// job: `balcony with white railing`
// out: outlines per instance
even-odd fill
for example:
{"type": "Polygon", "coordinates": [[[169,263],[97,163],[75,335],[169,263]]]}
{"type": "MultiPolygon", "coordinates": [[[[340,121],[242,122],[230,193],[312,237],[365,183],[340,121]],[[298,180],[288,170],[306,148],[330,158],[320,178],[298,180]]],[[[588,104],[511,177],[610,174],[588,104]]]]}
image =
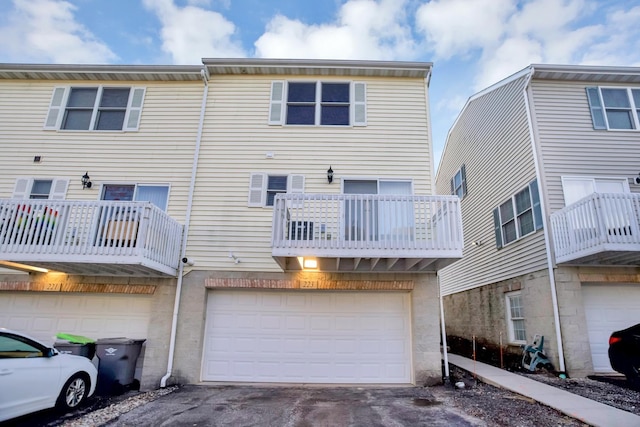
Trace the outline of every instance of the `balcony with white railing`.
{"type": "Polygon", "coordinates": [[[463,241],[459,198],[455,196],[376,195],[344,194],[334,195],[322,194],[277,194],[274,204],[272,246],[272,256],[285,272],[306,269],[330,272],[419,272],[436,271],[462,257],[463,241]]]}
{"type": "Polygon", "coordinates": [[[0,199],[0,267],[36,268],[80,275],[173,277],[177,275],[183,226],[150,202],[34,200],[0,199]]]}
{"type": "Polygon", "coordinates": [[[640,194],[618,193],[614,194],[594,193],[552,214],[551,221],[556,260],[559,263],[581,265],[640,265],[640,194]]]}

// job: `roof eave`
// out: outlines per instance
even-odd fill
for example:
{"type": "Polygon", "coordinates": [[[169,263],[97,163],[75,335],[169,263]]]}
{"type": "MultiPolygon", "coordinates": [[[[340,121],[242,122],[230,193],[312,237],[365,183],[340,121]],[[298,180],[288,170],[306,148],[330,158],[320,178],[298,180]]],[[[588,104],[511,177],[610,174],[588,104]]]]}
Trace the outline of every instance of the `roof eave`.
{"type": "Polygon", "coordinates": [[[388,61],[358,60],[295,59],[258,59],[252,58],[230,59],[204,58],[203,62],[211,74],[255,74],[260,75],[289,74],[310,75],[314,74],[327,75],[380,76],[415,77],[427,78],[431,71],[433,64],[429,62],[410,62],[388,61]]]}
{"type": "Polygon", "coordinates": [[[0,65],[0,79],[31,79],[58,80],[62,79],[71,80],[167,80],[178,81],[182,80],[191,81],[201,80],[202,65],[110,65],[82,64],[30,64],[8,63],[0,65]]]}
{"type": "Polygon", "coordinates": [[[578,65],[531,64],[534,79],[551,80],[583,81],[621,83],[640,83],[640,67],[616,66],[578,65]]]}

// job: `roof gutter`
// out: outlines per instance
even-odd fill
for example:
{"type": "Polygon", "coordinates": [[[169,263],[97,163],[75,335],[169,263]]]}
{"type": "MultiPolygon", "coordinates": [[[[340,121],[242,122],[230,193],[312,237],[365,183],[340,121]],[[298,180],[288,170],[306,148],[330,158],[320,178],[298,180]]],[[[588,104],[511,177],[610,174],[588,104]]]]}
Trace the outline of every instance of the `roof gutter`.
{"type": "Polygon", "coordinates": [[[208,92],[208,84],[209,76],[205,67],[201,71],[201,75],[204,85],[199,123],[196,140],[189,191],[182,242],[181,255],[179,262],[179,269],[177,281],[171,329],[167,369],[166,373],[162,378],[160,382],[160,387],[163,388],[167,386],[167,380],[172,376],[173,365],[175,353],[175,346],[177,330],[177,325],[183,279],[184,267],[185,263],[182,260],[186,255],[187,242],[194,195],[196,179],[204,122],[208,92]]]}
{"type": "Polygon", "coordinates": [[[545,193],[542,189],[544,183],[541,179],[542,175],[533,125],[534,122],[531,113],[529,93],[531,81],[535,72],[534,66],[529,66],[529,74],[524,86],[523,91],[524,98],[531,143],[532,151],[538,184],[539,197],[542,211],[543,230],[547,260],[547,265],[551,292],[554,321],[558,352],[559,364],[559,371],[563,373],[566,372],[563,345],[557,296],[557,291],[551,244],[550,230],[548,226],[545,193]]]}

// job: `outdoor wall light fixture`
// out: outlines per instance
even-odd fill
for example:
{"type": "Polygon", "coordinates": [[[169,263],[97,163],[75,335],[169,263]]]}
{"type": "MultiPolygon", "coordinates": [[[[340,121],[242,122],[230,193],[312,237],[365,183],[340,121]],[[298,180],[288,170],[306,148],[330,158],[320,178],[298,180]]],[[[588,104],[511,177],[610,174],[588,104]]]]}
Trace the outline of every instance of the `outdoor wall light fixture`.
{"type": "Polygon", "coordinates": [[[317,270],[318,268],[318,263],[317,259],[313,258],[298,257],[298,261],[300,265],[303,270],[317,270]]]}
{"type": "Polygon", "coordinates": [[[83,189],[92,187],[92,183],[88,174],[88,172],[87,172],[81,177],[82,187],[83,189]]]}
{"type": "Polygon", "coordinates": [[[327,177],[328,183],[332,183],[334,174],[334,170],[333,172],[331,165],[330,167],[327,171],[327,177]]]}

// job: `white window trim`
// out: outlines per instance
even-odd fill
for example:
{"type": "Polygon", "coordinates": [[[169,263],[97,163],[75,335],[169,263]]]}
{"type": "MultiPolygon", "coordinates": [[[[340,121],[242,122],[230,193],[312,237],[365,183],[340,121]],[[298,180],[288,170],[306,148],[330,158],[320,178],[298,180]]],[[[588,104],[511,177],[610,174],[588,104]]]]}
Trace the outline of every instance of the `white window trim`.
{"type": "Polygon", "coordinates": [[[271,88],[269,117],[268,124],[295,127],[318,127],[341,128],[363,127],[367,125],[367,118],[366,83],[360,81],[328,80],[290,79],[291,80],[273,81],[271,88]],[[345,125],[341,125],[321,124],[322,94],[322,83],[333,84],[349,84],[349,124],[345,125]],[[289,83],[316,83],[316,98],[314,103],[315,109],[314,124],[287,124],[288,100],[289,83]],[[356,99],[357,87],[361,90],[364,98],[363,100],[356,99]],[[362,120],[357,121],[357,114],[356,109],[361,114],[362,120]]]}
{"type": "Polygon", "coordinates": [[[156,206],[166,212],[168,208],[171,191],[171,184],[156,183],[136,182],[105,182],[101,184],[99,193],[98,194],[98,200],[103,200],[102,198],[105,190],[105,186],[112,185],[116,186],[121,185],[133,185],[134,187],[133,201],[137,201],[136,198],[138,194],[138,186],[153,187],[160,187],[167,188],[167,199],[165,207],[156,206]]]}
{"type": "MultiPolygon", "coordinates": [[[[505,293],[505,306],[508,335],[508,339],[510,343],[515,344],[527,344],[526,338],[525,340],[518,340],[515,338],[515,334],[513,322],[515,320],[522,320],[526,322],[525,317],[519,318],[513,318],[511,315],[511,297],[520,296],[522,302],[522,291],[513,291],[511,292],[505,293]]],[[[526,324],[525,326],[525,336],[526,334],[526,324]]]]}
{"type": "Polygon", "coordinates": [[[45,130],[55,130],[65,132],[116,132],[137,131],[139,128],[141,113],[143,107],[146,91],[146,87],[127,85],[107,85],[85,84],[77,84],[79,85],[60,86],[54,88],[50,103],[49,109],[44,127],[45,130]],[[109,130],[95,129],[100,103],[104,89],[130,89],[129,96],[121,130],[109,130]],[[97,92],[88,129],[63,129],[61,128],[67,108],[67,106],[72,89],[76,89],[91,88],[96,88],[97,92]],[[61,97],[55,95],[59,91],[63,91],[61,97]],[[138,101],[139,105],[134,104],[138,101]]]}
{"type": "MultiPolygon", "coordinates": [[[[541,210],[541,205],[539,200],[535,204],[534,195],[534,190],[533,185],[537,190],[539,184],[535,178],[525,186],[515,193],[508,199],[505,200],[501,203],[493,210],[494,220],[494,229],[499,226],[500,240],[498,247],[500,249],[512,244],[527,236],[534,234],[543,227],[542,215],[545,215],[541,210]],[[532,231],[524,235],[520,235],[520,229],[518,225],[518,214],[516,211],[516,195],[527,189],[529,188],[530,207],[533,217],[534,227],[532,231]],[[502,227],[504,223],[501,218],[500,207],[510,200],[513,213],[513,219],[516,225],[516,239],[506,243],[502,227]],[[539,214],[540,218],[537,218],[536,211],[536,205],[540,210],[539,214]],[[500,224],[495,224],[497,220],[500,224]]],[[[496,241],[497,239],[497,235],[498,231],[496,231],[496,241]]]]}
{"type": "Polygon", "coordinates": [[[379,195],[380,190],[380,186],[381,182],[409,182],[411,185],[411,195],[415,194],[414,193],[414,182],[413,178],[388,178],[382,177],[360,176],[344,176],[341,180],[341,188],[340,190],[341,194],[344,194],[344,185],[345,181],[377,181],[377,191],[379,195]]]}
{"type": "Polygon", "coordinates": [[[460,189],[462,194],[459,196],[460,200],[464,199],[467,194],[466,170],[466,168],[464,164],[456,171],[451,179],[451,187],[452,195],[458,195],[458,189],[460,189]],[[455,182],[455,178],[459,173],[461,178],[460,186],[456,186],[455,182]]]}
{"type": "Polygon", "coordinates": [[[565,201],[565,206],[567,206],[566,199],[568,181],[576,181],[578,180],[583,181],[590,181],[594,190],[594,193],[598,193],[596,185],[597,181],[604,182],[606,181],[613,182],[623,183],[624,193],[630,193],[630,188],[628,179],[625,177],[618,177],[610,176],[602,177],[584,176],[562,175],[561,180],[563,192],[563,198],[565,201]]]}
{"type": "MultiPolygon", "coordinates": [[[[636,132],[640,131],[640,119],[638,110],[640,110],[640,106],[636,106],[633,97],[631,90],[640,90],[640,87],[609,86],[591,86],[591,88],[596,88],[598,96],[599,108],[601,112],[606,129],[596,127],[594,122],[594,126],[595,129],[605,130],[615,132],[636,132]],[[620,90],[622,89],[626,90],[628,99],[629,100],[633,126],[635,126],[631,129],[626,129],[612,128],[610,127],[607,115],[607,109],[604,103],[604,100],[602,96],[602,89],[616,89],[620,90]]],[[[593,121],[593,108],[590,104],[589,106],[593,121]]]]}
{"type": "Polygon", "coordinates": [[[286,194],[300,193],[304,193],[305,180],[305,176],[301,174],[296,174],[272,172],[268,173],[264,172],[251,172],[249,183],[248,207],[258,207],[262,208],[273,209],[274,205],[267,205],[267,194],[268,180],[269,176],[287,176],[287,185],[286,194]]]}
{"type": "MultiPolygon", "coordinates": [[[[500,207],[507,202],[511,202],[511,206],[513,214],[512,220],[514,221],[516,234],[516,238],[509,242],[505,242],[504,232],[502,234],[502,242],[503,246],[507,246],[531,234],[535,233],[536,229],[535,224],[535,217],[534,220],[534,226],[532,231],[526,234],[520,234],[520,229],[518,219],[519,215],[516,209],[516,195],[524,191],[528,187],[525,187],[513,195],[508,199],[499,205],[498,210],[500,217],[501,222],[501,226],[505,224],[502,220],[501,216],[500,207]]],[[[532,218],[534,214],[533,209],[533,201],[530,193],[529,195],[530,207],[526,210],[531,210],[532,218]]],[[[523,214],[521,212],[520,216],[523,214]]]]}
{"type": "Polygon", "coordinates": [[[52,182],[48,200],[64,200],[68,189],[69,179],[58,177],[18,177],[15,182],[12,198],[17,199],[30,199],[33,185],[35,180],[51,180],[52,182]]]}

